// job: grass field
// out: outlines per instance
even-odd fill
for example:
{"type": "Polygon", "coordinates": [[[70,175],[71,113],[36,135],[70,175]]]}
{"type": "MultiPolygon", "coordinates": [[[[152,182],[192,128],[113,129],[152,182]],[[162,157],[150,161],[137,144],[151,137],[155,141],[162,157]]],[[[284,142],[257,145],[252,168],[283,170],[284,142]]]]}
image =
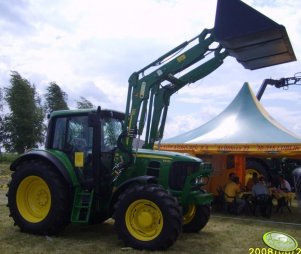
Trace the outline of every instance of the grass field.
{"type": "MultiPolygon", "coordinates": [[[[234,254],[251,253],[250,248],[267,248],[262,241],[263,234],[268,231],[278,231],[292,235],[301,244],[301,213],[299,207],[292,207],[293,213],[286,211],[282,214],[273,214],[271,219],[263,219],[262,217],[246,216],[238,216],[232,217],[228,215],[217,213],[213,213],[206,227],[200,232],[196,234],[181,234],[176,243],[168,250],[164,252],[151,252],[154,253],[194,253],[198,254],[202,253],[206,254],[215,253],[232,253],[234,254]]],[[[13,225],[13,221],[9,216],[9,212],[6,206],[7,202],[6,195],[7,189],[4,187],[0,189],[0,254],[13,253],[59,253],[63,254],[72,253],[149,253],[146,251],[138,251],[126,248],[118,238],[114,231],[113,220],[109,220],[102,224],[96,225],[70,225],[58,237],[38,236],[21,233],[19,229],[13,225]]],[[[9,179],[8,172],[4,169],[0,174],[0,183],[5,185],[9,179]]],[[[262,254],[268,253],[261,250],[262,254]]]]}

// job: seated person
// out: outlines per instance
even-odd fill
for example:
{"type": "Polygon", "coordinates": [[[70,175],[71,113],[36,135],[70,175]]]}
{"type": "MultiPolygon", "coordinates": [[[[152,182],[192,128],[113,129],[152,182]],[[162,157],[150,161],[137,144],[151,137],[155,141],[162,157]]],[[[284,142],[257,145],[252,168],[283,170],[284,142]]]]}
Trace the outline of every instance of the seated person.
{"type": "Polygon", "coordinates": [[[269,192],[264,181],[264,178],[262,177],[258,178],[260,179],[255,179],[254,184],[252,188],[252,195],[255,197],[259,195],[265,194],[268,195],[269,193],[269,192]]]}
{"type": "Polygon", "coordinates": [[[278,188],[276,188],[272,189],[273,196],[277,199],[277,213],[280,209],[282,213],[283,211],[283,207],[287,207],[287,209],[291,212],[289,205],[290,204],[293,197],[291,192],[292,190],[290,185],[288,181],[284,179],[284,177],[285,176],[281,175],[277,178],[279,179],[279,184],[278,188]]]}
{"type": "Polygon", "coordinates": [[[239,179],[236,175],[235,177],[233,177],[232,181],[229,181],[225,187],[224,194],[225,192],[225,198],[226,202],[231,203],[235,201],[237,205],[237,212],[238,214],[242,212],[245,208],[247,204],[246,205],[246,200],[242,199],[238,197],[240,192],[241,192],[239,183],[239,179]]]}
{"type": "Polygon", "coordinates": [[[271,214],[272,198],[269,194],[269,191],[264,181],[264,177],[260,177],[260,178],[255,180],[255,183],[252,188],[253,202],[254,207],[253,208],[253,212],[255,216],[257,206],[259,206],[261,213],[264,217],[270,217],[271,214]]]}
{"type": "Polygon", "coordinates": [[[229,173],[228,178],[228,182],[232,182],[234,178],[235,177],[236,177],[235,173],[234,172],[230,172],[232,173],[229,173]]]}
{"type": "Polygon", "coordinates": [[[223,187],[223,189],[225,189],[227,184],[228,184],[232,182],[233,182],[234,177],[236,177],[235,173],[234,172],[230,172],[232,173],[229,173],[227,182],[226,183],[223,187]]]}
{"type": "Polygon", "coordinates": [[[291,192],[291,187],[289,183],[284,177],[285,176],[281,175],[279,177],[280,187],[279,185],[280,190],[284,191],[285,192],[291,192]]]}

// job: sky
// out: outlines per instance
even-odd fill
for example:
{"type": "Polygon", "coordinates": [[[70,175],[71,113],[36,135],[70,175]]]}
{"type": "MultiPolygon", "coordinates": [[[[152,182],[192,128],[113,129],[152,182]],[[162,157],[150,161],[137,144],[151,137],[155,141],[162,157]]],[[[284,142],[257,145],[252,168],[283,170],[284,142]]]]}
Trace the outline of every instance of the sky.
{"type": "MultiPolygon", "coordinates": [[[[90,101],[95,105],[120,111],[125,111],[128,83],[128,79],[133,72],[141,69],[181,43],[189,40],[200,33],[206,28],[213,28],[215,16],[216,0],[129,0],[125,1],[119,0],[0,0],[0,87],[8,87],[11,71],[15,71],[35,85],[39,94],[44,95],[50,82],[56,82],[68,96],[68,105],[74,109],[81,95],[90,101]]],[[[173,137],[204,124],[220,113],[230,104],[245,82],[249,83],[255,94],[265,78],[278,79],[284,77],[290,77],[301,71],[299,59],[301,55],[301,17],[298,12],[301,8],[301,0],[244,0],[244,2],[266,15],[276,22],[285,26],[298,61],[252,71],[244,69],[233,57],[227,57],[221,67],[203,79],[187,86],[172,97],[165,130],[164,138],[173,137]]],[[[288,90],[279,89],[269,86],[264,93],[261,102],[270,115],[289,130],[301,136],[301,86],[290,86],[288,90]]]]}

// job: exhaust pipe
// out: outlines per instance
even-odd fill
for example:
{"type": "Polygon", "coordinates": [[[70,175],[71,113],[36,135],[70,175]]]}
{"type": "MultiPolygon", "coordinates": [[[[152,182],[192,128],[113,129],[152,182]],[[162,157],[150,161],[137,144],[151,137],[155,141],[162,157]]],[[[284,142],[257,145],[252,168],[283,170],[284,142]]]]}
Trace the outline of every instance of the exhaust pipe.
{"type": "Polygon", "coordinates": [[[218,0],[217,4],[214,31],[215,40],[221,44],[229,53],[229,55],[233,57],[247,69],[253,70],[288,62],[295,61],[296,59],[295,55],[285,28],[256,10],[239,0],[218,0]]]}

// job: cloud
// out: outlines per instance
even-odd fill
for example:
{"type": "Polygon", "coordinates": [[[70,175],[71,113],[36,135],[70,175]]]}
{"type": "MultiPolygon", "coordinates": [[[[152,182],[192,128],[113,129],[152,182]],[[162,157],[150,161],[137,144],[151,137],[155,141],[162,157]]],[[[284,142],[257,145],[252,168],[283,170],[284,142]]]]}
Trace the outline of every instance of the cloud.
{"type": "Polygon", "coordinates": [[[31,35],[35,30],[28,20],[30,16],[30,13],[28,13],[28,4],[24,1],[12,0],[10,1],[0,1],[0,27],[2,36],[4,35],[8,36],[9,35],[19,36],[18,37],[31,35]]]}
{"type": "Polygon", "coordinates": [[[170,115],[165,128],[164,139],[178,135],[179,133],[183,133],[188,131],[189,130],[196,128],[200,123],[199,119],[194,115],[196,114],[187,114],[183,115],[177,115],[173,117],[171,117],[170,115]]]}
{"type": "MultiPolygon", "coordinates": [[[[0,82],[4,87],[9,81],[10,70],[15,70],[34,84],[42,95],[50,81],[55,81],[67,93],[71,107],[75,107],[75,102],[81,96],[102,107],[124,111],[129,77],[133,72],[139,70],[181,43],[190,39],[197,35],[205,28],[213,28],[216,1],[182,0],[141,0],[116,1],[92,0],[88,3],[80,0],[24,1],[13,0],[11,1],[0,1],[0,26],[1,30],[0,45],[0,82]]],[[[188,130],[206,122],[224,109],[232,100],[245,82],[249,82],[255,94],[265,78],[278,78],[290,76],[301,70],[299,61],[254,71],[245,70],[233,57],[227,57],[222,66],[203,79],[184,88],[171,98],[170,110],[167,121],[166,132],[169,136],[188,130]]],[[[245,2],[286,27],[297,58],[300,58],[301,50],[299,43],[301,39],[301,18],[298,12],[301,6],[301,0],[280,0],[270,1],[246,0],[245,2]]],[[[282,121],[301,133],[300,126],[292,122],[300,123],[301,106],[295,102],[300,100],[300,86],[288,93],[275,93],[272,88],[267,89],[263,97],[264,106],[278,116],[274,103],[283,104],[281,110],[282,121]],[[289,112],[294,112],[295,119],[289,116],[289,112]]]]}
{"type": "Polygon", "coordinates": [[[267,109],[271,115],[275,116],[275,119],[284,126],[288,129],[297,134],[301,137],[301,126],[299,121],[297,120],[300,119],[300,113],[298,109],[293,109],[289,111],[286,109],[280,106],[272,106],[274,107],[268,106],[267,109]]]}

